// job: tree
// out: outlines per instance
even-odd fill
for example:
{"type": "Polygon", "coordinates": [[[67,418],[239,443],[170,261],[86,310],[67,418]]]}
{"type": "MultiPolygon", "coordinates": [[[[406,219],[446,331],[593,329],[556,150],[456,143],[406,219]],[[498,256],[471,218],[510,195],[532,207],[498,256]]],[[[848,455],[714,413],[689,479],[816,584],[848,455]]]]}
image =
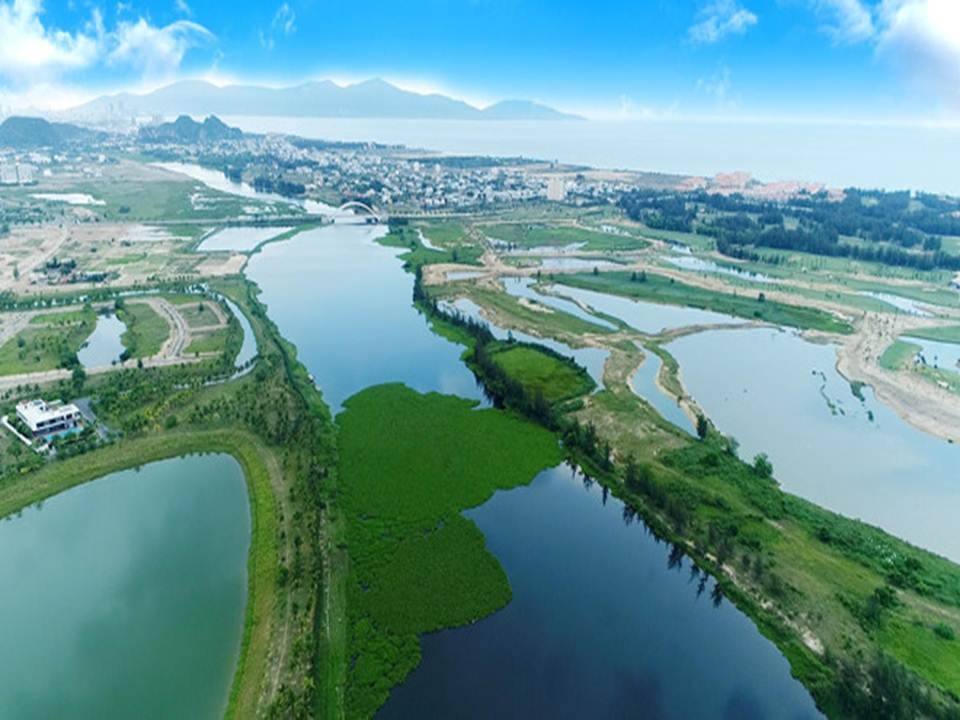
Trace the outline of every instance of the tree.
{"type": "Polygon", "coordinates": [[[697,413],[696,430],[698,436],[701,440],[706,438],[709,431],[709,424],[707,418],[701,413],[697,413]]]}
{"type": "Polygon", "coordinates": [[[755,456],[753,465],[755,473],[761,478],[768,479],[773,476],[773,468],[772,463],[769,458],[765,453],[760,453],[755,456]]]}

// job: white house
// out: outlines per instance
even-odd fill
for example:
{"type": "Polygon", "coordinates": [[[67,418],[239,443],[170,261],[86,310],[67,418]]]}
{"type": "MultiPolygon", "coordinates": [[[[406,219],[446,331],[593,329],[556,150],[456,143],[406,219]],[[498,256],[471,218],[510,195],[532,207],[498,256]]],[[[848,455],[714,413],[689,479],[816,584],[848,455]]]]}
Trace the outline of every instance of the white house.
{"type": "Polygon", "coordinates": [[[34,437],[43,436],[65,431],[75,428],[80,424],[82,416],[78,408],[73,404],[63,404],[56,402],[48,404],[42,399],[33,400],[20,402],[16,407],[17,416],[27,427],[34,437]]]}

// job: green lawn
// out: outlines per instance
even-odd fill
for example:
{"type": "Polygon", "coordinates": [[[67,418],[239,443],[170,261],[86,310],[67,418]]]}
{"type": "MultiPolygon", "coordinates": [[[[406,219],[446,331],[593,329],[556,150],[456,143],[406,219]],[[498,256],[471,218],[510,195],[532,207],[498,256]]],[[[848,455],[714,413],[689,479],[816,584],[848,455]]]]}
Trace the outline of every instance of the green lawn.
{"type": "Polygon", "coordinates": [[[960,343],[960,326],[950,326],[948,327],[938,327],[917,329],[910,331],[910,336],[930,340],[949,343],[960,343]]]}
{"type": "Polygon", "coordinates": [[[688,306],[749,319],[804,329],[814,329],[829,332],[852,333],[851,325],[819,309],[790,305],[770,300],[760,301],[760,292],[738,295],[728,294],[692,286],[652,273],[647,273],[645,281],[633,282],[631,273],[618,271],[593,274],[557,275],[555,282],[585,289],[667,304],[688,306]]]}
{"type": "Polygon", "coordinates": [[[377,239],[380,244],[388,247],[405,248],[409,250],[399,256],[409,267],[416,267],[428,264],[443,263],[459,263],[477,265],[482,254],[482,249],[474,245],[456,245],[441,251],[426,249],[419,240],[416,230],[409,226],[394,227],[386,236],[377,239]]]}
{"type": "Polygon", "coordinates": [[[520,345],[506,345],[493,355],[495,362],[512,378],[523,384],[526,389],[533,393],[542,393],[548,402],[553,404],[589,393],[594,389],[595,383],[586,371],[572,363],[564,360],[538,346],[520,345]]]}
{"type": "Polygon", "coordinates": [[[466,230],[462,222],[458,220],[446,220],[439,220],[419,221],[416,226],[420,228],[424,234],[434,245],[445,247],[461,245],[467,240],[466,230]]]}
{"type": "Polygon", "coordinates": [[[898,339],[887,348],[881,356],[879,360],[879,365],[884,368],[890,370],[900,370],[910,366],[917,353],[921,350],[920,346],[903,341],[898,339]]]}
{"type": "Polygon", "coordinates": [[[371,717],[398,683],[420,662],[419,634],[474,622],[506,604],[511,596],[509,582],[495,557],[486,551],[483,536],[475,525],[460,514],[462,510],[484,503],[497,489],[507,489],[529,482],[538,472],[559,462],[562,454],[552,433],[496,409],[476,410],[472,402],[437,394],[421,395],[399,384],[370,388],[349,399],[338,419],[340,427],[340,503],[347,522],[347,545],[350,561],[348,585],[348,655],[353,661],[347,672],[346,717],[371,717]]]}
{"type": "Polygon", "coordinates": [[[28,327],[6,342],[0,349],[0,375],[6,375],[46,371],[69,366],[76,363],[76,354],[95,328],[97,316],[91,307],[83,310],[57,314],[56,323],[49,327],[28,327]]]}
{"type": "Polygon", "coordinates": [[[620,250],[634,250],[646,247],[648,243],[640,238],[614,234],[572,226],[560,225],[504,223],[484,227],[484,232],[488,237],[523,248],[529,248],[546,246],[560,247],[578,243],[584,243],[584,249],[601,251],[620,250]]]}
{"type": "Polygon", "coordinates": [[[185,349],[185,354],[223,352],[226,350],[227,343],[230,338],[230,329],[225,327],[198,334],[193,334],[191,341],[185,349]]]}
{"type": "Polygon", "coordinates": [[[148,358],[158,354],[170,335],[170,327],[166,320],[162,317],[148,305],[131,300],[126,303],[118,312],[118,316],[126,325],[127,329],[120,340],[126,350],[126,355],[131,358],[148,358]]]}

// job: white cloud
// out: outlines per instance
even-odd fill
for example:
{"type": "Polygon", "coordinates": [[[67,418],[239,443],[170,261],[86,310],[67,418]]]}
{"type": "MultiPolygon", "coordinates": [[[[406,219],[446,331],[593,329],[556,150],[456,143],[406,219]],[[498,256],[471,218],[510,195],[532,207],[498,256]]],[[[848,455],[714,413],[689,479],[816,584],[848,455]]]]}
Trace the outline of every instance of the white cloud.
{"type": "Polygon", "coordinates": [[[882,30],[878,39],[877,51],[880,56],[889,59],[902,68],[917,83],[927,89],[941,93],[953,102],[960,102],[960,3],[956,0],[883,0],[878,10],[882,30]]]}
{"type": "Polygon", "coordinates": [[[0,0],[0,85],[36,86],[41,83],[56,83],[64,76],[92,68],[104,63],[114,66],[121,65],[149,74],[168,73],[178,68],[188,50],[214,38],[207,29],[197,23],[181,20],[162,27],[153,25],[143,17],[119,21],[112,31],[106,30],[100,11],[95,8],[86,23],[72,32],[44,25],[42,0],[0,0]]]}
{"type": "Polygon", "coordinates": [[[40,19],[42,8],[40,0],[14,0],[10,3],[0,1],[0,76],[35,77],[87,66],[99,56],[102,40],[102,25],[96,12],[91,20],[83,30],[72,34],[64,31],[45,27],[40,19]]]}
{"type": "Polygon", "coordinates": [[[722,62],[717,71],[711,77],[697,79],[697,89],[709,96],[713,101],[717,108],[727,110],[734,109],[738,103],[731,97],[732,81],[732,74],[730,68],[722,62]]]}
{"type": "Polygon", "coordinates": [[[730,35],[742,35],[759,21],[756,15],[738,4],[735,0],[716,0],[701,9],[697,15],[699,21],[688,29],[688,37],[692,42],[700,44],[710,44],[715,43],[730,35]]]}
{"type": "Polygon", "coordinates": [[[824,20],[822,30],[833,38],[834,42],[841,44],[862,42],[874,36],[875,32],[875,25],[871,9],[860,0],[813,0],[813,7],[824,20]]]}
{"type": "Polygon", "coordinates": [[[193,17],[193,13],[192,9],[186,1],[187,0],[175,0],[174,3],[176,10],[183,15],[187,17],[193,17]]]}
{"type": "Polygon", "coordinates": [[[197,23],[181,19],[163,27],[152,26],[142,17],[135,22],[119,22],[113,37],[113,46],[107,57],[108,63],[126,65],[139,69],[148,77],[167,75],[178,69],[188,49],[212,40],[213,36],[207,29],[197,23]]]}
{"type": "Polygon", "coordinates": [[[274,15],[269,27],[266,31],[261,30],[259,34],[259,38],[261,46],[269,50],[273,49],[278,35],[282,35],[289,36],[296,32],[296,14],[287,2],[283,2],[278,8],[274,15]]]}

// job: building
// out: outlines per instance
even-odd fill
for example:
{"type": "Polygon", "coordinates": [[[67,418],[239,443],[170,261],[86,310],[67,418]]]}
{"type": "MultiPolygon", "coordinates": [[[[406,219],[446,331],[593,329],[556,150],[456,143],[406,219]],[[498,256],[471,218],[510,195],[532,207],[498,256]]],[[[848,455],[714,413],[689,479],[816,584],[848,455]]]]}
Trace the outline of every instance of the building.
{"type": "Polygon", "coordinates": [[[567,191],[566,181],[561,177],[550,177],[548,183],[546,193],[547,200],[557,202],[561,202],[566,199],[567,191]]]}
{"type": "Polygon", "coordinates": [[[0,185],[18,185],[18,176],[16,164],[9,163],[0,165],[0,185]]]}
{"type": "Polygon", "coordinates": [[[80,425],[82,416],[78,408],[72,404],[62,404],[58,401],[49,404],[41,399],[19,402],[16,408],[17,416],[26,426],[35,438],[74,429],[80,425]]]}

